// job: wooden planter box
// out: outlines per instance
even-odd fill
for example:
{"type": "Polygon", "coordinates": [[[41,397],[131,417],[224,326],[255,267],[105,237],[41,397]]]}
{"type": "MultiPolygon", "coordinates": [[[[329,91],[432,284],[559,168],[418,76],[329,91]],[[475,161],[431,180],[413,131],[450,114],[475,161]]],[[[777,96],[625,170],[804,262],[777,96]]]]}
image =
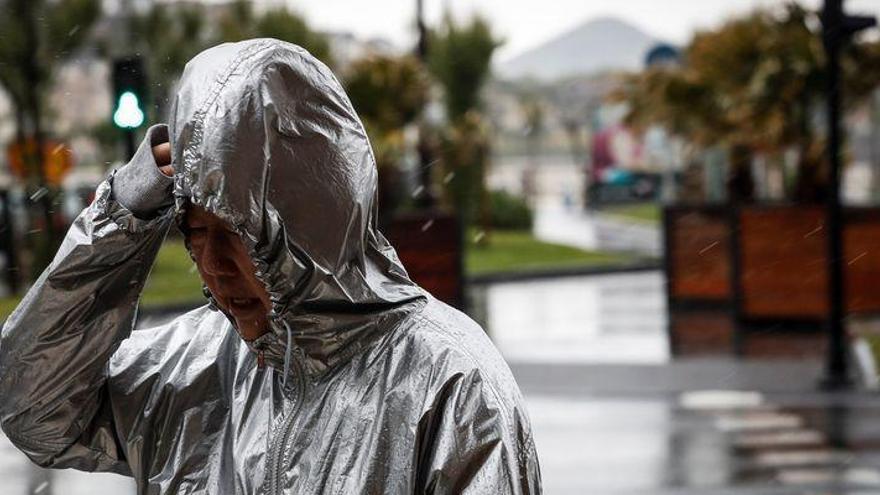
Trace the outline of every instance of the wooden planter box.
{"type": "Polygon", "coordinates": [[[453,214],[436,211],[410,213],[396,216],[384,232],[393,246],[412,280],[430,292],[438,299],[464,311],[464,301],[463,250],[460,223],[453,214]]]}
{"type": "MultiPolygon", "coordinates": [[[[732,354],[748,356],[822,356],[825,347],[824,320],[827,313],[827,242],[823,206],[785,205],[749,205],[736,208],[672,206],[665,210],[667,292],[670,315],[670,340],[675,354],[732,354]]],[[[880,314],[880,292],[871,288],[880,278],[880,208],[847,208],[844,214],[844,276],[848,314],[880,314]]]]}

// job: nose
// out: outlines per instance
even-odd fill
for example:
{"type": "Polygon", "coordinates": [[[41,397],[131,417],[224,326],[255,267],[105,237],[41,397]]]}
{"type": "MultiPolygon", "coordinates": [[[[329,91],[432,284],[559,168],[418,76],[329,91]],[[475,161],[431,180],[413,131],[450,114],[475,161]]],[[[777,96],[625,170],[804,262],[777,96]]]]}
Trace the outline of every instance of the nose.
{"type": "Polygon", "coordinates": [[[234,259],[230,256],[231,250],[230,244],[223,234],[210,236],[203,249],[201,259],[201,267],[204,273],[215,277],[232,276],[236,276],[238,272],[234,259]]]}

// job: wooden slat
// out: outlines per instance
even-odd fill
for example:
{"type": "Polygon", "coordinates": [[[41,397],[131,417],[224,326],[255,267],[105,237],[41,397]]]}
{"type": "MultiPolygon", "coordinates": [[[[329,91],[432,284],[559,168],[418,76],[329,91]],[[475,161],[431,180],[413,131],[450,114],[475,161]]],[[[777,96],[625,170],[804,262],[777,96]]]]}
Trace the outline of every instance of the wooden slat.
{"type": "Polygon", "coordinates": [[[823,225],[823,210],[819,207],[800,206],[796,207],[765,207],[743,208],[740,213],[740,225],[742,308],[744,316],[750,318],[820,318],[827,313],[827,294],[825,288],[827,283],[826,256],[826,242],[823,225]]]}
{"type": "Polygon", "coordinates": [[[388,237],[412,280],[430,292],[437,298],[457,308],[463,308],[463,283],[461,269],[462,254],[459,229],[456,218],[451,215],[439,213],[433,213],[424,215],[411,215],[394,219],[387,233],[388,237]]]}
{"type": "Polygon", "coordinates": [[[727,219],[719,212],[712,212],[696,210],[682,211],[671,210],[669,222],[671,239],[671,253],[667,254],[669,258],[669,280],[672,299],[688,299],[722,301],[731,298],[730,235],[727,219]]]}

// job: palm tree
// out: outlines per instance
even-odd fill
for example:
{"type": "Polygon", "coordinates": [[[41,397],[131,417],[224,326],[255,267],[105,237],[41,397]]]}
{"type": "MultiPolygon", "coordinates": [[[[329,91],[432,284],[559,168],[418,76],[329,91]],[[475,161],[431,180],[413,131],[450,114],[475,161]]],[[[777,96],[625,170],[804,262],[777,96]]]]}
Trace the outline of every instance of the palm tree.
{"type": "MultiPolygon", "coordinates": [[[[429,44],[429,54],[428,67],[442,88],[449,127],[442,138],[442,166],[447,199],[461,216],[465,227],[471,225],[476,217],[480,219],[484,232],[489,230],[489,204],[484,182],[490,154],[487,127],[482,112],[481,91],[490,74],[492,56],[501,43],[492,33],[489,23],[479,16],[472,18],[468,23],[460,25],[447,13],[440,28],[432,33],[429,44]]],[[[482,236],[483,242],[488,242],[488,236],[482,236]]]]}

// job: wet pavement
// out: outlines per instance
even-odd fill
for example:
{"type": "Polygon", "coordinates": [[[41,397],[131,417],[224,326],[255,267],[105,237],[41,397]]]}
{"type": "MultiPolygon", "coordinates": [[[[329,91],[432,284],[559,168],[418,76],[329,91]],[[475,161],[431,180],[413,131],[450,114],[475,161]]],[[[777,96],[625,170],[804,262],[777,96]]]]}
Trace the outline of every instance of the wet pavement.
{"type": "Polygon", "coordinates": [[[500,283],[471,288],[471,313],[487,330],[507,360],[520,362],[579,363],[660,363],[670,359],[666,322],[665,280],[659,270],[608,275],[595,275],[500,283]]]}
{"type": "Polygon", "coordinates": [[[561,205],[551,197],[536,205],[533,231],[536,237],[547,242],[559,243],[590,250],[617,251],[652,257],[660,257],[662,253],[662,238],[659,226],[648,223],[627,220],[599,212],[587,212],[578,207],[561,205]]]}
{"type": "Polygon", "coordinates": [[[657,257],[661,255],[662,241],[659,226],[630,221],[598,212],[586,212],[583,207],[584,167],[572,161],[570,156],[548,156],[533,160],[529,157],[498,157],[488,173],[487,181],[489,189],[503,189],[514,194],[524,195],[524,173],[530,169],[534,170],[529,200],[535,211],[534,225],[533,229],[536,237],[545,241],[565,244],[585,249],[623,251],[645,256],[657,257]]]}
{"type": "Polygon", "coordinates": [[[687,400],[698,392],[667,398],[635,398],[593,397],[570,398],[530,396],[529,403],[547,494],[692,494],[859,494],[880,493],[880,472],[877,468],[880,457],[880,399],[849,406],[846,400],[830,404],[818,399],[789,405],[761,395],[761,403],[700,407],[687,400]]]}

